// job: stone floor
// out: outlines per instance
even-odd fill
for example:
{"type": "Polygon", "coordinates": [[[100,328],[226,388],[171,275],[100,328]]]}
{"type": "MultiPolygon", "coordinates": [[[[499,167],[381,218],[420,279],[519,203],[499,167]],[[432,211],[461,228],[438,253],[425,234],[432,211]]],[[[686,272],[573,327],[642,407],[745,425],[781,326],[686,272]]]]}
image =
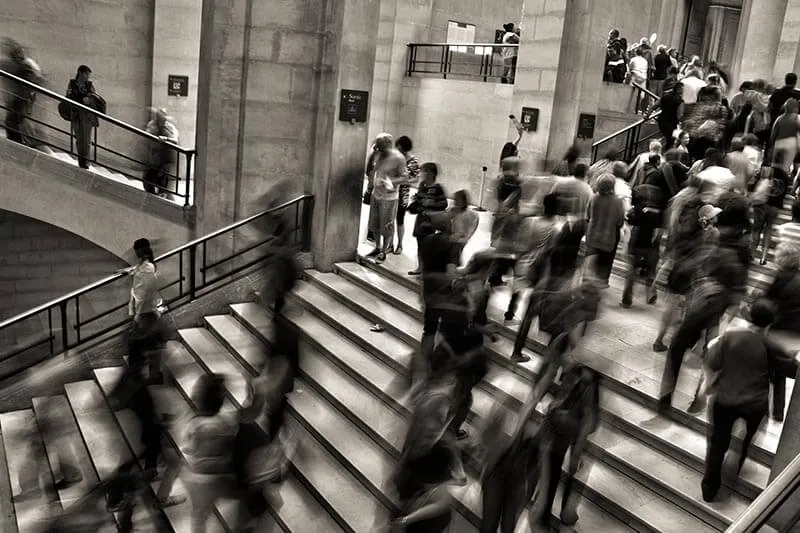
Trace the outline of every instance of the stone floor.
{"type": "MultiPolygon", "coordinates": [[[[644,300],[644,290],[642,286],[637,287],[633,306],[629,309],[621,308],[622,279],[612,275],[611,286],[605,291],[598,320],[592,325],[578,352],[578,357],[592,359],[596,368],[601,369],[609,368],[617,376],[623,376],[627,384],[656,396],[665,363],[665,353],[652,352],[653,341],[657,333],[664,305],[661,298],[655,305],[647,305],[644,300]]],[[[695,355],[687,354],[678,383],[673,405],[678,409],[685,410],[690,402],[700,375],[701,360],[695,355]]],[[[415,216],[407,215],[402,255],[389,255],[384,263],[385,267],[404,275],[416,266],[417,241],[411,236],[415,216]]],[[[481,212],[478,230],[465,248],[463,260],[467,261],[474,253],[489,246],[491,221],[492,215],[488,212],[481,212]]],[[[765,448],[775,451],[783,424],[768,420],[763,429],[765,448]]],[[[368,208],[362,209],[359,254],[367,254],[374,246],[365,240],[368,208]]],[[[510,295],[509,288],[502,288],[493,298],[492,306],[505,309],[510,295]]],[[[793,389],[794,379],[787,383],[787,407],[793,389]]],[[[670,337],[669,333],[664,341],[668,344],[670,337]]],[[[537,336],[533,326],[531,336],[537,336]]],[[[524,309],[524,300],[518,309],[524,309]]]]}

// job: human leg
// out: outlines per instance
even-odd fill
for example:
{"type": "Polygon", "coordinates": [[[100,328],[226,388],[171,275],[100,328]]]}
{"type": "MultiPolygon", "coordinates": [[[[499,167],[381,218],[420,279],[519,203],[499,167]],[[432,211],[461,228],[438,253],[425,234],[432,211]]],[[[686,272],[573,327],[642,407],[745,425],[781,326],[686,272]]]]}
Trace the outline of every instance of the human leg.
{"type": "Polygon", "coordinates": [[[710,501],[714,499],[721,485],[722,468],[725,454],[729,447],[734,424],[738,417],[738,409],[714,402],[711,411],[712,424],[708,441],[705,471],[701,485],[704,501],[710,501]]]}

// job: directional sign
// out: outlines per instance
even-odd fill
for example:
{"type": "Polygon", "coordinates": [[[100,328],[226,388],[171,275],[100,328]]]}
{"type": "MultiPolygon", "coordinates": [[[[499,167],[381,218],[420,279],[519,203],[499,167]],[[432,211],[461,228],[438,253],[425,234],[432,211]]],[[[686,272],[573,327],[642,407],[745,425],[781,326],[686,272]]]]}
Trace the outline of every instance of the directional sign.
{"type": "Polygon", "coordinates": [[[354,123],[363,123],[367,122],[369,92],[365,91],[342,89],[341,94],[339,120],[354,123]]]}

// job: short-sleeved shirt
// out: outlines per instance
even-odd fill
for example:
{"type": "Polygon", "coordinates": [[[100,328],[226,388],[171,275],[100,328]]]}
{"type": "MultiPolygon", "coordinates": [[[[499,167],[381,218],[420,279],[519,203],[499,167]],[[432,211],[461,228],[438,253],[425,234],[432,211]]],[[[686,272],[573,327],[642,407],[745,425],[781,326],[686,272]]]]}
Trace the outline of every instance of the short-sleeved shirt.
{"type": "Polygon", "coordinates": [[[375,168],[372,195],[377,200],[397,200],[399,197],[399,184],[394,184],[390,187],[386,181],[386,177],[393,181],[401,177],[407,176],[407,163],[404,156],[398,151],[392,150],[388,153],[384,154],[377,159],[375,168]]]}

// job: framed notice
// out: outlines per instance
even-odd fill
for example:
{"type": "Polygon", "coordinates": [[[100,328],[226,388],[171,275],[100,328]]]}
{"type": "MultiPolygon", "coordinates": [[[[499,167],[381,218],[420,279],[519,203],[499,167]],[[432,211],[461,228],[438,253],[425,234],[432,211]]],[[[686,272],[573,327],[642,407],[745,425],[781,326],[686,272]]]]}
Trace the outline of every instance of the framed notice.
{"type": "Polygon", "coordinates": [[[342,89],[340,101],[339,118],[340,121],[355,123],[363,123],[367,121],[368,107],[368,101],[369,93],[366,91],[342,89]]]}
{"type": "Polygon", "coordinates": [[[168,96],[188,97],[188,86],[189,80],[188,76],[176,75],[168,75],[168,96]]]}
{"type": "Polygon", "coordinates": [[[579,117],[577,132],[577,138],[589,139],[593,138],[596,124],[596,115],[583,113],[579,117]]]}
{"type": "Polygon", "coordinates": [[[525,131],[536,132],[538,127],[539,109],[537,108],[523,107],[521,113],[521,118],[520,123],[525,131]]]}

